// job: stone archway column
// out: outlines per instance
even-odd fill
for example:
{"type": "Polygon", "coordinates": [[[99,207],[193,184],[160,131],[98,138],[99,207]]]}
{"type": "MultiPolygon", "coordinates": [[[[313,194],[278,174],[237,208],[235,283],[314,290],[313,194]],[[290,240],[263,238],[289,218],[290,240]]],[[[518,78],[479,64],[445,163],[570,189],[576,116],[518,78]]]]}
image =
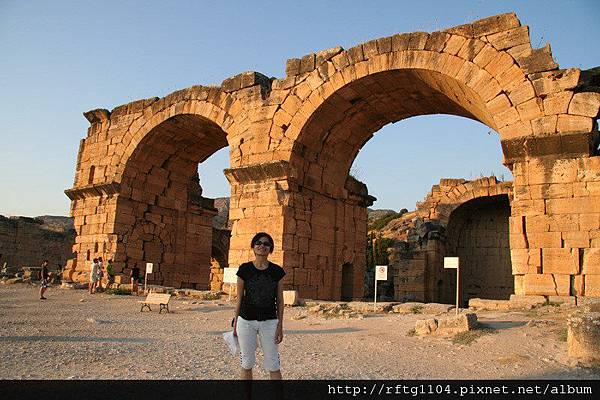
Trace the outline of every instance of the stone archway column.
{"type": "Polygon", "coordinates": [[[510,230],[510,242],[513,273],[515,280],[515,295],[573,296],[600,296],[600,187],[600,157],[589,156],[593,133],[586,132],[559,136],[519,139],[503,143],[507,164],[511,165],[514,178],[514,192],[511,207],[510,230]]]}
{"type": "Polygon", "coordinates": [[[366,253],[367,206],[372,204],[372,199],[366,192],[366,186],[358,182],[347,184],[342,198],[336,198],[299,187],[287,161],[275,161],[224,170],[232,188],[229,218],[233,223],[229,254],[229,266],[234,267],[254,258],[250,245],[251,239],[257,232],[264,231],[270,234],[275,242],[275,251],[269,259],[283,266],[286,272],[285,289],[298,290],[301,298],[336,299],[341,298],[342,274],[342,264],[353,263],[353,298],[362,298],[366,253]]]}

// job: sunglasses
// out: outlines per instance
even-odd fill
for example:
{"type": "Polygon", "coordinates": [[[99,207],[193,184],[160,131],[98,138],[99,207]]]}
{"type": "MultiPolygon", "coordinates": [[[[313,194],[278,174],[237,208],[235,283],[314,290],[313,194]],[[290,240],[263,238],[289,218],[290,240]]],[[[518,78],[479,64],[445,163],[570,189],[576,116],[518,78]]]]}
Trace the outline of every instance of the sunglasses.
{"type": "Polygon", "coordinates": [[[261,245],[265,247],[269,247],[270,249],[271,245],[269,242],[260,241],[256,241],[254,245],[256,246],[260,246],[261,245]]]}

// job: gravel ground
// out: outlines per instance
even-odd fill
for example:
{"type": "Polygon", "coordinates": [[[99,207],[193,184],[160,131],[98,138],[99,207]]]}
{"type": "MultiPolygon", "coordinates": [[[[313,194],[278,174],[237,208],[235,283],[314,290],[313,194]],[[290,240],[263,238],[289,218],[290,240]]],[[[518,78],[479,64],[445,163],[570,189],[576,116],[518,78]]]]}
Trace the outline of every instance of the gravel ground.
{"type": "MultiPolygon", "coordinates": [[[[38,300],[38,288],[26,284],[0,285],[0,379],[237,379],[240,359],[230,355],[220,334],[228,329],[234,306],[226,301],[202,301],[189,298],[172,298],[170,306],[172,313],[139,312],[138,297],[97,294],[91,295],[83,290],[66,290],[52,287],[46,292],[47,301],[38,300]]],[[[569,310],[562,307],[543,307],[539,310],[516,312],[479,312],[479,320],[494,330],[469,344],[455,344],[450,338],[407,336],[417,320],[433,316],[388,314],[367,314],[364,319],[326,319],[321,316],[308,315],[305,307],[293,307],[285,310],[284,340],[280,348],[283,377],[289,379],[600,379],[598,370],[582,368],[568,360],[565,318],[569,310]]],[[[259,354],[254,378],[265,379],[269,376],[260,366],[262,359],[259,354]]]]}

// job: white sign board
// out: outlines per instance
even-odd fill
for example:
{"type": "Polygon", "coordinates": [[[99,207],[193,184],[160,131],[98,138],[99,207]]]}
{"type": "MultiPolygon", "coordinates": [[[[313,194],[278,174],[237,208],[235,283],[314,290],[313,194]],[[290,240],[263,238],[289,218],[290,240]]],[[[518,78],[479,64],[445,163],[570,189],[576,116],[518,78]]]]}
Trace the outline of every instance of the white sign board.
{"type": "Polygon", "coordinates": [[[238,268],[225,268],[224,271],[224,278],[223,283],[234,284],[238,283],[237,282],[237,274],[238,268]]]}
{"type": "Polygon", "coordinates": [[[376,274],[376,280],[387,280],[387,270],[388,266],[386,265],[377,265],[379,266],[375,266],[376,274]]]}
{"type": "Polygon", "coordinates": [[[146,263],[146,273],[152,273],[153,269],[153,263],[146,263]]]}
{"type": "Polygon", "coordinates": [[[444,257],[444,268],[447,269],[457,269],[459,266],[459,257],[444,257]]]}

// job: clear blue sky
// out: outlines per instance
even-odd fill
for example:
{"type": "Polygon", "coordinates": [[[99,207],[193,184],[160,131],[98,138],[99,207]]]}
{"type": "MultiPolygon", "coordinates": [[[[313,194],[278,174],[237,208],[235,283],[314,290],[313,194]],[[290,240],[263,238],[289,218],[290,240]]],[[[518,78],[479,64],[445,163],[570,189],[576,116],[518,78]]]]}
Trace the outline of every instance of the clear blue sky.
{"type": "MultiPolygon", "coordinates": [[[[599,65],[600,4],[597,0],[457,1],[207,1],[22,1],[0,0],[0,215],[68,215],[69,201],[62,191],[72,186],[79,140],[85,137],[88,123],[81,113],[96,108],[111,108],[137,99],[159,96],[196,84],[218,84],[227,77],[251,69],[269,76],[284,77],[286,59],[339,45],[348,48],[355,44],[400,32],[435,31],[501,13],[515,11],[523,24],[529,25],[533,47],[549,42],[559,66],[587,68],[599,65]]],[[[497,134],[482,124],[463,118],[443,116],[413,118],[383,127],[362,149],[353,166],[353,173],[369,186],[370,193],[379,198],[374,208],[411,209],[442,176],[472,178],[493,173],[510,178],[510,173],[501,163],[501,152],[497,134]]],[[[222,149],[200,167],[204,195],[211,197],[228,196],[230,191],[221,169],[228,167],[228,149],[222,149]]]]}

